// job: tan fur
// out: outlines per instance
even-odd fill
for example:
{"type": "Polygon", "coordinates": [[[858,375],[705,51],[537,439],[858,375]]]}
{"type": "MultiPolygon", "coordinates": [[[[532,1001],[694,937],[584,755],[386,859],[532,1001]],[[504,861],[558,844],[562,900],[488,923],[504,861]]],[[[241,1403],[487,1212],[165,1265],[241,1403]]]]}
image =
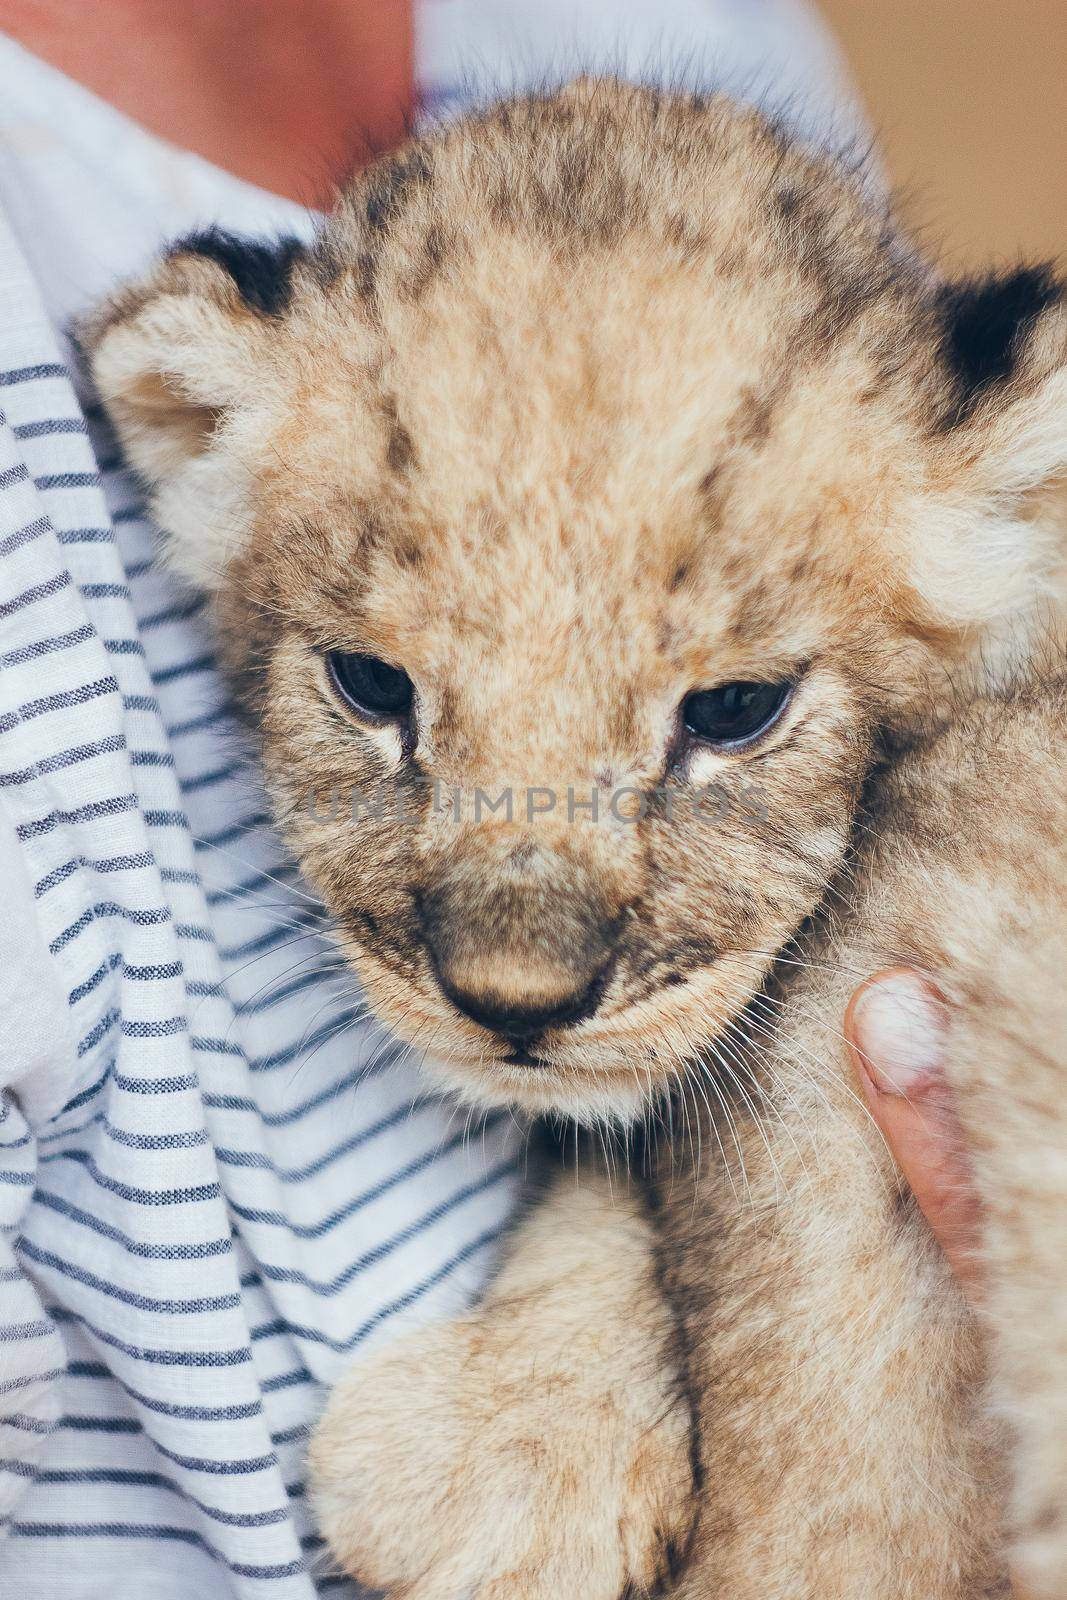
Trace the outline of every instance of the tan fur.
{"type": "MultiPolygon", "coordinates": [[[[998,679],[1062,601],[1067,440],[1067,315],[1060,292],[1039,287],[986,364],[954,294],[913,256],[855,176],[724,101],[591,84],[506,107],[413,144],[354,184],[275,302],[258,304],[225,267],[192,246],[103,310],[86,334],[93,370],[184,574],[217,594],[222,645],[258,729],[278,815],[379,1012],[429,1054],[432,1073],[469,1101],[624,1120],[673,1090],[693,1118],[694,1095],[732,1097],[736,1131],[706,1118],[698,1206],[664,1186],[657,1225],[682,1348],[661,1366],[668,1316],[640,1244],[649,1222],[620,1213],[620,1268],[580,1288],[546,1256],[551,1207],[516,1241],[510,1283],[465,1325],[422,1335],[340,1389],[315,1452],[320,1504],[337,1551],[363,1574],[425,1600],[483,1580],[486,1594],[598,1594],[645,1582],[693,1508],[678,1505],[692,1468],[669,1385],[686,1368],[708,1467],[682,1594],[956,1599],[999,1592],[994,1485],[973,1332],[915,1218],[886,1214],[892,1176],[847,1095],[832,1033],[849,985],[885,952],[946,966],[973,1042],[959,1053],[998,1101],[990,1248],[1008,1301],[1038,1259],[1045,1176],[1019,1172],[1057,1098],[992,1036],[974,993],[999,917],[1038,891],[1038,868],[987,844],[991,816],[1028,817],[1023,847],[1035,837],[1016,769],[942,788],[969,750],[1012,749],[1036,783],[1053,769],[1051,700],[1036,761],[1019,707],[993,702],[973,726],[952,699],[998,679]],[[688,692],[745,679],[796,682],[786,714],[752,747],[721,752],[683,738],[678,708],[688,692]],[[411,738],[341,707],[324,664],[330,649],[370,653],[404,669],[417,689],[411,738]],[[544,1028],[533,1069],[450,999],[461,992],[500,1010],[593,996],[574,1023],[544,1028]],[[874,765],[933,713],[960,718],[932,756],[872,824],[861,810],[874,765]],[[788,987],[782,950],[820,905],[835,977],[788,987]],[[405,814],[330,815],[354,788],[404,802],[405,814]],[[754,1201],[740,1207],[712,1144],[743,1150],[754,1201]],[[606,1348],[579,1386],[571,1345],[587,1315],[606,1348]],[[520,1496],[513,1460],[530,1437],[541,1441],[533,1490],[520,1496]],[[887,842],[853,883],[846,860],[876,824],[887,842]],[[710,823],[686,802],[710,783],[721,800],[710,823]],[[631,803],[592,820],[586,802],[625,790],[631,803]],[[555,794],[552,812],[524,814],[529,789],[555,794]],[[520,814],[478,808],[511,786],[520,814]],[[847,885],[852,921],[826,895],[847,885]],[[949,845],[923,831],[944,814],[949,845]],[[929,1483],[916,1512],[914,1461],[929,1483]]],[[[1041,1371],[1051,1340],[1047,1277],[1040,1277],[1033,1349],[997,1323],[997,1391],[1019,1433],[1013,1526],[1030,1527],[1059,1467],[1041,1371]]],[[[611,1253],[594,1195],[587,1238],[574,1240],[574,1265],[611,1253]]],[[[1066,1577],[1056,1531],[1045,1528],[1047,1595],[1066,1577]]],[[[1025,977],[1039,962],[1014,921],[1006,942],[1025,977]]],[[[1048,865],[1049,902],[1061,907],[1063,868],[1048,865]]]]}
{"type": "Polygon", "coordinates": [[[477,1592],[489,1600],[521,1594],[548,1600],[567,1594],[614,1600],[629,1581],[644,1593],[689,1538],[692,1513],[689,1407],[674,1382],[676,1328],[654,1278],[652,1228],[640,1208],[617,1210],[615,1190],[590,1174],[579,1189],[572,1180],[559,1184],[522,1226],[522,1245],[477,1313],[442,1327],[428,1327],[352,1371],[336,1390],[312,1444],[310,1460],[319,1519],[334,1552],[366,1581],[420,1600],[477,1592]]]}
{"type": "MultiPolygon", "coordinates": [[[[580,1554],[569,1567],[558,1496],[614,1557],[619,1541],[602,1534],[598,1508],[619,1503],[610,1450],[589,1474],[584,1407],[613,1406],[616,1449],[647,1432],[665,1447],[647,1466],[646,1496],[664,1498],[693,1472],[694,1452],[675,1410],[668,1432],[643,1330],[656,1305],[670,1306],[681,1325],[660,1384],[672,1377],[693,1401],[698,1470],[691,1537],[683,1510],[671,1528],[683,1571],[671,1595],[749,1600],[967,1600],[1007,1596],[1006,1539],[1030,1595],[1054,1600],[1067,1589],[1067,1311],[1063,1265],[1067,1132],[1058,1108],[1067,1074],[1067,923],[1060,886],[1067,877],[1067,694],[1062,687],[1034,699],[978,704],[888,780],[856,866],[841,886],[851,901],[843,923],[805,941],[747,1025],[721,1040],[718,1079],[731,1100],[718,1136],[703,1122],[704,1155],[696,1167],[670,1153],[650,1236],[641,1197],[584,1171],[581,1270],[574,1271],[576,1184],[570,1173],[514,1239],[503,1275],[509,1312],[502,1317],[496,1291],[465,1321],[413,1337],[354,1373],[332,1398],[312,1459],[331,1544],[353,1570],[383,1583],[418,1569],[426,1600],[464,1592],[445,1558],[453,1528],[495,1530],[491,1557],[464,1570],[485,1579],[511,1558],[518,1569],[501,1595],[614,1595],[591,1579],[580,1554]],[[900,960],[930,967],[945,986],[953,1017],[949,1064],[984,1206],[986,1305],[974,1321],[855,1093],[838,1026],[858,977],[900,960]],[[565,1411],[579,1420],[577,1441],[546,1385],[579,1317],[599,1352],[565,1411]],[[507,1455],[517,1434],[540,1442],[533,1484],[500,1497],[479,1467],[507,1455]],[[432,1529],[432,1550],[406,1545],[409,1526],[432,1529]],[[987,836],[989,815],[1012,817],[1013,830],[987,836]],[[356,1507],[353,1525],[338,1525],[336,1501],[356,1507]],[[433,1406],[443,1394],[456,1400],[445,1420],[433,1406]]],[[[663,1531],[645,1531],[646,1560],[662,1549],[663,1531]]]]}
{"type": "Polygon", "coordinates": [[[678,1594],[795,1597],[824,1593],[874,1600],[1006,1595],[1005,1535],[1029,1595],[1051,1598],[1067,1592],[1064,1298],[1061,1245],[1067,1132],[1057,1104],[1067,1068],[1067,926],[1062,885],[1067,881],[1067,767],[1062,738],[1067,702],[1062,685],[1039,696],[978,704],[888,781],[867,843],[847,881],[847,915],[801,950],[807,964],[784,982],[735,1058],[763,1123],[735,1106],[751,1198],[740,1208],[724,1170],[707,1169],[696,1206],[668,1198],[665,1223],[674,1294],[695,1331],[693,1365],[708,1479],[732,1485],[724,1500],[711,1492],[691,1568],[678,1594]],[[977,1323],[967,1314],[946,1267],[855,1096],[838,1029],[858,976],[898,962],[914,963],[938,975],[952,1016],[948,1063],[983,1204],[985,1305],[977,1323]],[[1006,824],[990,838],[991,816],[1006,824]]]}

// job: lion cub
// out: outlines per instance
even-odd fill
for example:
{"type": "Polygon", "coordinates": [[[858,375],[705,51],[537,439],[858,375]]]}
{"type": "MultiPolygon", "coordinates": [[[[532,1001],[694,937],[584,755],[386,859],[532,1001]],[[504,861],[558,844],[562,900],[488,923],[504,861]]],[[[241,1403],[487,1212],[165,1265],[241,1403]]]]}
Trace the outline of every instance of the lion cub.
{"type": "Polygon", "coordinates": [[[367,1582],[409,1597],[615,1597],[625,1590],[788,1600],[967,1600],[1004,1593],[1002,1514],[1040,1596],[1067,1593],[1067,1379],[1058,1196],[1067,1183],[1067,1128],[1056,1115],[1066,1052],[1063,692],[1001,690],[1010,657],[1034,645],[1061,602],[1067,426],[1067,313],[1059,285],[1042,269],[953,286],[914,256],[855,174],[718,96],[665,95],[602,81],[505,105],[412,143],[352,183],[312,248],[251,246],[214,232],[191,240],[102,310],[85,334],[96,380],[183,574],[216,596],[221,644],[261,741],[278,816],[381,1017],[429,1052],[429,1071],[467,1100],[616,1125],[669,1115],[681,1140],[664,1172],[625,1191],[591,1161],[524,1221],[486,1304],[468,1319],[403,1340],[338,1387],[311,1452],[322,1524],[340,1561],[367,1582]],[[989,1231],[988,1382],[977,1332],[851,1095],[835,1029],[851,987],[889,957],[930,965],[954,1010],[953,1072],[980,1167],[989,1231]]]}

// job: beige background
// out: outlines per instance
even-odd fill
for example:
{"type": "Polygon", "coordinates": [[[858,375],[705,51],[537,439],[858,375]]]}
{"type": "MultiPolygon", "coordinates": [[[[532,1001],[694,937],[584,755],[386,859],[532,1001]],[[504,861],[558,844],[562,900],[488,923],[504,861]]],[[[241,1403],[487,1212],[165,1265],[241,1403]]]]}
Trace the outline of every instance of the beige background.
{"type": "Polygon", "coordinates": [[[904,216],[921,230],[928,249],[961,267],[1020,257],[1057,257],[1067,266],[1067,0],[821,0],[822,9],[837,33],[866,106],[894,184],[904,190],[904,216]]]}

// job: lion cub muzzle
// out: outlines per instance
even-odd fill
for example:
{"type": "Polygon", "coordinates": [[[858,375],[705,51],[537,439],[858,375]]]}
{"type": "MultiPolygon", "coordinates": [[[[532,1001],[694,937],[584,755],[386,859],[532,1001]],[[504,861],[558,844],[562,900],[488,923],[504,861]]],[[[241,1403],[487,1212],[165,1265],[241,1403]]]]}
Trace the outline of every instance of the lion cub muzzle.
{"type": "Polygon", "coordinates": [[[610,898],[576,854],[524,831],[508,831],[490,841],[474,839],[461,856],[450,855],[417,899],[423,939],[437,982],[450,1003],[463,1015],[516,1049],[514,1058],[530,1063],[535,1042],[546,1031],[574,1026],[597,1012],[614,968],[624,909],[610,898]]]}

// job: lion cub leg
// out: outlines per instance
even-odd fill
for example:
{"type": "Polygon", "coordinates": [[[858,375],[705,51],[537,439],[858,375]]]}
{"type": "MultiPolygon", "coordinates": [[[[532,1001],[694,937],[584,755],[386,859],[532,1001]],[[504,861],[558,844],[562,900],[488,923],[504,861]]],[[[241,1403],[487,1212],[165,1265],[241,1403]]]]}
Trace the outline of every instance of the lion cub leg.
{"type": "Polygon", "coordinates": [[[694,1508],[690,1410],[678,1372],[677,1329],[656,1280],[653,1224],[640,1195],[612,1184],[590,1167],[556,1177],[548,1196],[525,1216],[485,1303],[466,1317],[416,1331],[353,1368],[333,1392],[310,1447],[311,1481],[319,1523],[338,1562],[367,1585],[415,1600],[478,1596],[478,1600],[616,1600],[628,1583],[645,1593],[688,1539],[694,1508]]]}

